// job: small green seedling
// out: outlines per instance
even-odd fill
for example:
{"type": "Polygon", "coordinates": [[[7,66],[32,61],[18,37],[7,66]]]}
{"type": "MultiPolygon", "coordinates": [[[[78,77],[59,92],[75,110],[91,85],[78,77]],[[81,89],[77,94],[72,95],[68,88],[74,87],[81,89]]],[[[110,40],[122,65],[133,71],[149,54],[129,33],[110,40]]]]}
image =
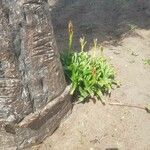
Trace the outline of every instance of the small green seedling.
{"type": "Polygon", "coordinates": [[[130,31],[135,31],[133,30],[137,29],[137,26],[132,24],[128,24],[128,25],[130,29],[130,31]]]}
{"type": "Polygon", "coordinates": [[[150,65],[150,59],[146,59],[142,61],[144,61],[144,64],[149,65],[150,65]]]}

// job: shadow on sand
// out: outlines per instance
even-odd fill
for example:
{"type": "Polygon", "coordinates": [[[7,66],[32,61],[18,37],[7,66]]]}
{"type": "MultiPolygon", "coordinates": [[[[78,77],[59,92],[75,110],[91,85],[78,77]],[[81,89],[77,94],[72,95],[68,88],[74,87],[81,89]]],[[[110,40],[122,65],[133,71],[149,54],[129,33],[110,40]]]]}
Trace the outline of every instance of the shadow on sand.
{"type": "Polygon", "coordinates": [[[78,47],[78,40],[81,35],[84,35],[89,42],[96,37],[100,43],[107,42],[111,42],[114,44],[121,40],[125,34],[129,33],[131,34],[136,28],[145,29],[150,29],[150,15],[147,14],[147,9],[150,9],[150,6],[148,6],[148,0],[142,0],[144,1],[136,0],[82,0],[58,0],[57,4],[53,7],[52,12],[52,18],[54,26],[54,30],[59,49],[64,49],[67,45],[67,24],[69,20],[73,21],[75,28],[75,48],[78,47]]]}

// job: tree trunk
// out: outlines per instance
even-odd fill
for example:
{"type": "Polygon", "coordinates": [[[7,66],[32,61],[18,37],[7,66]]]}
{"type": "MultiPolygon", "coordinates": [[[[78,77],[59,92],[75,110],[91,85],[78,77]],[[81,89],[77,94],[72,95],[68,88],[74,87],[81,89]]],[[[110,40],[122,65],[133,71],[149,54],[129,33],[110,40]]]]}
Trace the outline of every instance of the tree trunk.
{"type": "Polygon", "coordinates": [[[69,89],[66,84],[55,41],[48,4],[47,0],[0,0],[0,72],[0,140],[1,144],[0,149],[20,149],[42,141],[47,135],[52,133],[58,126],[62,117],[71,109],[71,105],[69,93],[69,89]]]}

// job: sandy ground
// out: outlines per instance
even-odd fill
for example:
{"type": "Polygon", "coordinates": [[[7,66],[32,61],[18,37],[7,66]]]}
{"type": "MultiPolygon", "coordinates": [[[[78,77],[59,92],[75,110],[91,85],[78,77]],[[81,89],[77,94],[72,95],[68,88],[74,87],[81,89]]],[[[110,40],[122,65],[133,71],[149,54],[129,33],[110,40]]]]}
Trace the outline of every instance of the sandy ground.
{"type": "MultiPolygon", "coordinates": [[[[144,64],[142,60],[150,58],[150,17],[146,12],[146,5],[142,4],[141,1],[113,0],[63,0],[58,3],[52,11],[52,15],[55,28],[54,28],[59,49],[61,50],[65,49],[67,42],[67,23],[70,19],[73,20],[76,32],[75,37],[75,48],[78,48],[78,39],[83,33],[89,42],[92,38],[98,38],[99,43],[103,45],[105,50],[104,52],[106,56],[114,66],[117,74],[117,78],[121,83],[121,87],[113,90],[110,98],[106,96],[106,102],[116,103],[117,102],[126,103],[143,107],[150,103],[150,66],[144,64]]],[[[120,150],[150,150],[150,115],[145,110],[120,106],[112,106],[108,105],[104,106],[99,101],[95,104],[91,101],[88,103],[82,104],[78,104],[73,107],[72,113],[61,125],[52,136],[49,137],[40,145],[31,149],[36,150],[103,150],[111,148],[117,148],[120,150]]],[[[89,43],[88,47],[90,47],[89,43]]]]}

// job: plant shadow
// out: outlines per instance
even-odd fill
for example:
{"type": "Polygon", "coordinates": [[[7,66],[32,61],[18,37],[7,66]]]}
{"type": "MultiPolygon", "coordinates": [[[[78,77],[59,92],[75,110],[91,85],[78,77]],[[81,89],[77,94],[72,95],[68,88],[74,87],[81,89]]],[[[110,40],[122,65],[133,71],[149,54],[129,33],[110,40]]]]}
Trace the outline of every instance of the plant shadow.
{"type": "Polygon", "coordinates": [[[99,43],[110,43],[116,45],[126,36],[134,34],[134,30],[138,28],[147,30],[150,29],[150,14],[148,14],[148,10],[150,9],[150,5],[148,0],[91,0],[58,0],[56,4],[52,6],[52,11],[51,11],[54,30],[58,47],[60,51],[68,47],[68,40],[67,25],[70,19],[73,21],[75,33],[74,36],[74,49],[79,49],[79,39],[83,34],[86,38],[89,44],[94,38],[98,38],[99,43]]]}

